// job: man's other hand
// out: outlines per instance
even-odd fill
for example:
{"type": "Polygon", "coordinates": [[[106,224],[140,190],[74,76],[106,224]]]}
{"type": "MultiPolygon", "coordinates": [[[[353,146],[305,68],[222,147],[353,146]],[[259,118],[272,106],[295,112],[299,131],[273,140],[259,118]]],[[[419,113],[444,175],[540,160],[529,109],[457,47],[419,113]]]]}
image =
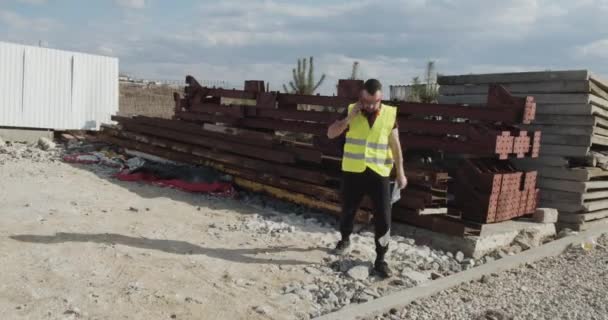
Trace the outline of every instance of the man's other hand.
{"type": "Polygon", "coordinates": [[[406,188],[406,187],[408,183],[407,177],[403,174],[398,174],[396,178],[396,181],[399,188],[402,189],[406,188]]]}

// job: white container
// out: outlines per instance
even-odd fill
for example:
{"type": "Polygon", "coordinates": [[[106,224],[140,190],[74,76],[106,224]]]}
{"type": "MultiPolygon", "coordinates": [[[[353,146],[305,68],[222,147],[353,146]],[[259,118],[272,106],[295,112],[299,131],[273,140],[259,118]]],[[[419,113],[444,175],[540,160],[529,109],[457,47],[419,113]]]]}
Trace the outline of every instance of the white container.
{"type": "Polygon", "coordinates": [[[0,104],[0,126],[9,127],[34,128],[62,130],[98,130],[101,123],[109,123],[111,115],[116,114],[119,106],[118,63],[117,58],[22,45],[0,42],[0,104]]]}

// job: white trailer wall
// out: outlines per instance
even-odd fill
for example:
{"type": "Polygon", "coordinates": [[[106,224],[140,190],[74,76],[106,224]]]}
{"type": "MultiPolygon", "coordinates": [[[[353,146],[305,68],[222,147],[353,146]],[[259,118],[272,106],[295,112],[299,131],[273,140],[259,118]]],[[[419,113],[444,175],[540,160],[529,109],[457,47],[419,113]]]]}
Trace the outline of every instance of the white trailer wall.
{"type": "Polygon", "coordinates": [[[118,59],[108,57],[0,42],[0,126],[13,127],[56,129],[98,130],[100,124],[110,122],[110,116],[118,112],[118,59]]]}

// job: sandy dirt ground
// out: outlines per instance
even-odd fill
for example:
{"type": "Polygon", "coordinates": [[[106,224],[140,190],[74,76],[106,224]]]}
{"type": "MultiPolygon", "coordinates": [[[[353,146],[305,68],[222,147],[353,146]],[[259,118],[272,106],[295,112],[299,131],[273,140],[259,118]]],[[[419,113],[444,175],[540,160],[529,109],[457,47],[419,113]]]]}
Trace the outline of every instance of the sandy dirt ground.
{"type": "Polygon", "coordinates": [[[387,260],[394,272],[393,278],[381,280],[370,269],[375,256],[373,234],[368,226],[357,226],[350,252],[343,256],[332,255],[330,250],[338,240],[335,218],[308,211],[304,208],[243,192],[235,199],[196,194],[145,184],[118,181],[111,176],[118,170],[99,165],[72,165],[59,161],[64,149],[40,150],[46,147],[11,144],[0,147],[0,305],[1,319],[306,319],[337,310],[351,303],[361,303],[444,276],[456,273],[472,265],[460,252],[443,252],[398,235],[392,236],[387,260]]]}
{"type": "Polygon", "coordinates": [[[0,264],[2,268],[0,287],[0,311],[5,319],[278,319],[303,318],[307,313],[302,301],[296,304],[286,301],[277,288],[296,279],[305,281],[309,276],[301,266],[320,263],[327,254],[325,248],[309,245],[325,238],[328,246],[338,236],[327,229],[318,228],[276,237],[248,231],[215,231],[219,226],[242,225],[257,210],[238,201],[213,198],[147,185],[118,182],[80,167],[61,163],[39,163],[23,160],[0,165],[0,264]]]}

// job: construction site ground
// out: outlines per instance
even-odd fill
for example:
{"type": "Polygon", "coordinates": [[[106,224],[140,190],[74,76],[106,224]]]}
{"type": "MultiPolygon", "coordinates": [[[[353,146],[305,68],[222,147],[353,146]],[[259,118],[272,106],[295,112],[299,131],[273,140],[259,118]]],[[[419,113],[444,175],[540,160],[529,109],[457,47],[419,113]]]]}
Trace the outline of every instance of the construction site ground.
{"type": "MultiPolygon", "coordinates": [[[[113,176],[117,169],[99,165],[78,165],[62,162],[63,145],[46,151],[35,145],[9,144],[0,146],[0,197],[2,221],[0,228],[0,259],[2,267],[0,286],[0,311],[5,319],[308,319],[338,310],[351,303],[362,303],[519,252],[523,249],[519,244],[477,259],[466,257],[460,252],[441,251],[398,235],[392,236],[388,261],[395,274],[390,279],[382,280],[374,276],[370,267],[375,255],[372,234],[369,228],[360,229],[352,238],[353,246],[349,254],[339,257],[329,252],[339,238],[334,218],[242,191],[236,199],[191,193],[147,184],[117,181],[113,176]]],[[[482,296],[463,297],[454,291],[456,301],[448,303],[452,293],[446,293],[444,307],[436,308],[432,299],[385,316],[391,319],[433,319],[437,316],[456,320],[462,315],[478,315],[490,309],[476,302],[482,296]],[[470,309],[455,308],[461,299],[470,309]]],[[[605,276],[605,257],[597,256],[592,265],[578,279],[585,282],[582,294],[595,287],[602,291],[596,270],[605,276]]],[[[538,291],[531,285],[515,284],[515,278],[505,277],[504,283],[489,277],[483,285],[495,284],[506,289],[508,280],[524,295],[538,291]]],[[[563,269],[586,270],[583,266],[567,266],[563,269]]],[[[569,291],[568,283],[554,285],[569,291]]],[[[534,270],[544,275],[543,266],[534,270]]]]}
{"type": "Polygon", "coordinates": [[[189,193],[147,184],[118,181],[112,177],[117,169],[96,165],[77,165],[61,162],[62,148],[43,152],[37,145],[9,144],[0,147],[0,197],[2,220],[0,227],[0,260],[2,264],[0,287],[0,312],[8,319],[307,319],[337,310],[350,303],[362,303],[429,280],[433,277],[453,274],[474,264],[458,252],[443,252],[415,243],[413,239],[396,236],[392,238],[389,262],[396,274],[389,280],[379,280],[370,271],[374,256],[373,233],[364,230],[353,236],[353,247],[349,255],[338,257],[329,252],[339,238],[335,218],[308,212],[301,208],[285,206],[278,212],[277,206],[266,202],[264,197],[243,193],[236,199],[189,193]]]}
{"type": "Polygon", "coordinates": [[[307,278],[303,266],[320,263],[327,254],[319,242],[334,236],[302,230],[282,237],[260,234],[256,228],[238,230],[257,211],[238,201],[212,198],[148,185],[110,181],[104,175],[58,162],[36,162],[21,160],[0,165],[0,199],[3,222],[0,226],[0,259],[2,263],[2,280],[0,284],[0,311],[5,319],[234,319],[295,318],[307,314],[306,307],[278,299],[282,287],[287,283],[307,278]]]}

